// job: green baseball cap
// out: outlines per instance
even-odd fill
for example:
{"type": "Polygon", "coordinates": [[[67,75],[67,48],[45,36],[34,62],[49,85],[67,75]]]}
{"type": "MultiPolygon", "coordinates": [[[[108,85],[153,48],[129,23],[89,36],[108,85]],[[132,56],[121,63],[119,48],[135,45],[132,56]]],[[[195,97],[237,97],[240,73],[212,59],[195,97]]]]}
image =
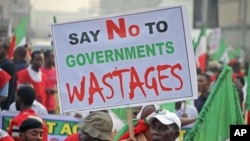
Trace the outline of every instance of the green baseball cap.
{"type": "Polygon", "coordinates": [[[80,130],[85,133],[86,133],[90,136],[94,138],[97,138],[103,140],[110,140],[112,139],[112,135],[113,123],[111,116],[110,117],[109,113],[105,112],[97,111],[99,112],[92,112],[87,116],[84,119],[79,125],[80,130]]]}

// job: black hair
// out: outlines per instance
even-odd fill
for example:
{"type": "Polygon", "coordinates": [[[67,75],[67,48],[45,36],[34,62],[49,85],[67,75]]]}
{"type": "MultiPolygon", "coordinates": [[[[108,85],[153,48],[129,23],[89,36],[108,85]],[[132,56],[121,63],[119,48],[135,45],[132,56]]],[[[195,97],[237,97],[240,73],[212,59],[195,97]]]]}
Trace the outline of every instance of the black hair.
{"type": "Polygon", "coordinates": [[[51,52],[54,52],[51,50],[48,50],[44,51],[44,57],[47,58],[49,57],[51,52]]]}
{"type": "Polygon", "coordinates": [[[206,73],[200,73],[202,74],[198,74],[205,77],[207,81],[209,81],[210,83],[211,79],[210,75],[209,75],[206,73]]]}
{"type": "Polygon", "coordinates": [[[31,55],[31,60],[33,60],[34,59],[36,54],[42,54],[42,52],[40,51],[33,51],[31,55]]]}
{"type": "Polygon", "coordinates": [[[17,91],[17,97],[18,95],[23,102],[25,106],[32,106],[33,103],[35,99],[36,95],[35,91],[33,87],[29,85],[23,85],[19,87],[17,91]]]}
{"type": "Polygon", "coordinates": [[[196,70],[197,74],[201,74],[202,72],[200,68],[196,68],[196,70]]]}
{"type": "Polygon", "coordinates": [[[43,126],[42,122],[35,118],[28,118],[24,120],[21,124],[20,128],[20,132],[25,132],[26,130],[38,128],[43,128],[43,126]]]}
{"type": "Polygon", "coordinates": [[[17,47],[14,51],[14,55],[15,54],[21,57],[21,58],[25,58],[27,53],[27,49],[23,46],[19,46],[21,47],[17,47]]]}
{"type": "Polygon", "coordinates": [[[240,70],[240,62],[236,62],[233,64],[232,65],[233,72],[236,72],[240,70]]]}

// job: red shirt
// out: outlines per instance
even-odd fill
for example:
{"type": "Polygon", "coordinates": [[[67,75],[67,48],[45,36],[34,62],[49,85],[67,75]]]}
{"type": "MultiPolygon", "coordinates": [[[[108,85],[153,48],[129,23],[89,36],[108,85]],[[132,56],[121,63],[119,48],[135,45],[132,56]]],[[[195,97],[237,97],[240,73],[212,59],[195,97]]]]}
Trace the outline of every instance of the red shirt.
{"type": "MultiPolygon", "coordinates": [[[[48,69],[44,67],[42,67],[41,70],[44,74],[46,74],[47,77],[45,86],[47,90],[48,89],[55,89],[57,81],[56,75],[56,71],[55,67],[53,67],[50,69],[48,69]]],[[[53,94],[47,94],[46,97],[46,107],[48,111],[52,111],[56,109],[56,102],[55,95],[53,94]]]]}
{"type": "Polygon", "coordinates": [[[10,79],[11,77],[8,73],[0,68],[0,77],[1,75],[0,80],[0,89],[2,89],[10,79]]]}
{"type": "Polygon", "coordinates": [[[4,131],[1,129],[0,130],[0,141],[13,141],[15,140],[4,131]]]}
{"type": "Polygon", "coordinates": [[[43,141],[47,141],[48,139],[48,129],[46,123],[39,117],[40,116],[36,114],[34,110],[30,109],[26,109],[22,111],[17,115],[17,116],[12,119],[8,130],[8,134],[13,137],[14,140],[17,141],[21,141],[20,137],[19,136],[19,132],[20,134],[19,128],[24,120],[30,117],[34,117],[39,119],[43,121],[43,133],[44,131],[43,137],[43,141]]]}
{"type": "Polygon", "coordinates": [[[242,72],[237,72],[239,73],[234,72],[232,75],[232,79],[234,80],[235,78],[239,76],[244,78],[245,76],[246,75],[242,72]]]}
{"type": "Polygon", "coordinates": [[[6,137],[2,137],[1,136],[0,141],[14,141],[14,139],[10,136],[4,136],[6,137]]]}
{"type": "Polygon", "coordinates": [[[75,133],[71,135],[64,139],[66,140],[63,141],[80,141],[79,137],[79,133],[75,133]]]}
{"type": "Polygon", "coordinates": [[[36,94],[36,100],[38,101],[45,106],[46,106],[46,97],[45,82],[46,84],[45,80],[47,79],[45,74],[42,73],[42,80],[41,82],[37,82],[32,79],[29,73],[27,68],[22,70],[21,70],[17,72],[18,83],[27,83],[27,82],[31,83],[34,87],[36,94]]]}

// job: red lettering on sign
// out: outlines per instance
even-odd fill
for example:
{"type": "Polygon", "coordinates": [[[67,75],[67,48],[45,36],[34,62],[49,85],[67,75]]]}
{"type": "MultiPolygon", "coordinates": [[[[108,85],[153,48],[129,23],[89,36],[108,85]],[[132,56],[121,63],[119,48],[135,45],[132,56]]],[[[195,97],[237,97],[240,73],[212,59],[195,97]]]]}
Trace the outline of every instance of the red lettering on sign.
{"type": "Polygon", "coordinates": [[[149,84],[149,80],[148,80],[150,72],[156,71],[154,70],[156,69],[152,66],[150,67],[146,70],[144,77],[145,81],[145,86],[150,89],[154,89],[154,91],[157,96],[159,95],[159,92],[157,86],[156,78],[152,78],[152,83],[151,81],[152,85],[149,84]]]}
{"type": "Polygon", "coordinates": [[[86,85],[85,80],[85,76],[83,76],[81,82],[80,86],[80,90],[74,85],[70,86],[70,83],[66,83],[67,94],[68,94],[70,104],[74,103],[75,100],[84,101],[85,95],[88,100],[88,104],[91,105],[95,102],[95,99],[99,97],[105,104],[107,100],[111,100],[115,95],[120,94],[122,99],[129,97],[131,101],[135,98],[136,94],[140,92],[136,91],[137,90],[141,91],[141,93],[146,99],[147,97],[147,91],[152,90],[154,91],[156,96],[160,95],[159,91],[166,91],[181,90],[184,84],[182,79],[178,72],[182,70],[182,66],[178,63],[174,65],[169,65],[167,64],[155,66],[150,66],[146,69],[142,78],[137,74],[139,74],[133,66],[128,69],[117,69],[111,72],[106,73],[102,76],[101,80],[97,79],[96,75],[92,72],[90,72],[89,79],[89,86],[86,85]],[[166,86],[166,81],[172,81],[173,78],[176,78],[178,81],[177,86],[166,86]],[[113,80],[118,81],[119,85],[120,92],[114,92],[114,86],[111,84],[113,80]],[[124,75],[129,73],[130,76],[128,82],[129,88],[124,88],[124,75]],[[88,94],[85,94],[85,89],[89,89],[88,94]],[[107,90],[103,94],[104,89],[107,90]],[[106,92],[110,89],[110,93],[106,92]],[[171,73],[166,74],[166,71],[171,73]],[[72,88],[73,86],[73,92],[71,88],[72,88]],[[125,89],[126,91],[128,93],[125,93],[125,89]],[[171,80],[169,79],[171,76],[171,80]]]}
{"type": "Polygon", "coordinates": [[[85,77],[83,76],[81,81],[80,92],[78,90],[76,86],[73,86],[73,90],[72,95],[70,89],[70,84],[68,83],[66,83],[66,88],[68,93],[67,93],[69,97],[70,104],[72,104],[74,100],[76,94],[77,99],[80,101],[82,101],[84,99],[85,85],[85,77]]]}
{"type": "Polygon", "coordinates": [[[112,99],[114,95],[114,90],[112,86],[113,85],[111,85],[105,81],[107,80],[105,79],[109,79],[107,78],[112,79],[113,79],[113,77],[111,73],[108,73],[104,75],[102,79],[103,84],[109,88],[111,92],[110,96],[106,96],[107,99],[112,99]]]}
{"type": "Polygon", "coordinates": [[[106,21],[106,25],[108,37],[109,41],[110,40],[114,39],[114,32],[118,34],[121,38],[126,38],[126,30],[124,18],[120,18],[118,19],[119,23],[119,28],[112,20],[108,20],[106,21]]]}
{"type": "Polygon", "coordinates": [[[181,90],[183,86],[183,81],[180,76],[175,73],[176,68],[177,69],[182,70],[182,68],[180,64],[175,64],[173,67],[173,69],[171,69],[171,72],[173,76],[177,78],[180,82],[180,86],[174,89],[177,90],[181,90]]]}
{"type": "Polygon", "coordinates": [[[90,106],[92,104],[94,99],[93,98],[95,93],[99,93],[100,96],[104,103],[105,103],[105,99],[102,92],[103,88],[100,87],[97,79],[95,76],[95,75],[92,71],[90,74],[90,81],[89,96],[90,94],[89,98],[89,102],[90,106]]]}

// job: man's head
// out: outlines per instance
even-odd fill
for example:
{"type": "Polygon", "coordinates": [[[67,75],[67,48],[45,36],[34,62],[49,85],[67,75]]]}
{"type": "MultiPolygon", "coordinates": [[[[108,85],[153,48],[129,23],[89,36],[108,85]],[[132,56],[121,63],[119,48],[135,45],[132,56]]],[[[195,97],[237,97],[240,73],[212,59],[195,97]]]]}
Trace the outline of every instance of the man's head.
{"type": "Polygon", "coordinates": [[[149,120],[150,126],[151,124],[151,129],[152,139],[156,141],[174,141],[179,137],[179,133],[181,126],[181,122],[178,116],[174,113],[170,112],[167,110],[161,110],[163,111],[158,111],[158,113],[150,118],[149,120]]]}
{"type": "Polygon", "coordinates": [[[27,49],[23,46],[19,46],[21,47],[17,47],[14,51],[14,62],[16,63],[20,61],[25,61],[25,60],[27,53],[27,49]]]}
{"type": "Polygon", "coordinates": [[[238,63],[237,59],[233,64],[232,62],[232,69],[234,73],[239,73],[241,70],[241,65],[239,61],[238,63]]]}
{"type": "Polygon", "coordinates": [[[55,64],[54,54],[53,50],[46,50],[44,53],[44,57],[45,65],[52,66],[56,65],[55,64]]]}
{"type": "Polygon", "coordinates": [[[210,88],[211,80],[209,75],[205,73],[201,73],[203,74],[198,74],[197,78],[198,84],[198,91],[202,94],[207,94],[210,90],[210,88]]]}
{"type": "Polygon", "coordinates": [[[34,88],[33,89],[32,85],[28,84],[22,84],[24,85],[20,85],[17,91],[16,104],[16,109],[19,110],[23,110],[25,108],[30,108],[32,105],[35,99],[36,95],[34,88]]]}
{"type": "Polygon", "coordinates": [[[44,58],[43,53],[40,51],[34,51],[33,53],[32,51],[31,60],[31,64],[33,69],[35,70],[39,70],[43,64],[44,58]]]}
{"type": "Polygon", "coordinates": [[[30,117],[23,121],[20,127],[20,135],[21,141],[41,141],[43,137],[43,127],[41,119],[35,118],[30,117]]]}
{"type": "Polygon", "coordinates": [[[222,68],[222,64],[220,62],[216,61],[211,61],[210,63],[209,61],[208,67],[208,71],[210,71],[214,76],[215,74],[216,80],[218,77],[221,72],[222,68]]]}
{"type": "Polygon", "coordinates": [[[80,130],[82,135],[82,140],[87,141],[108,141],[112,139],[112,135],[113,123],[109,113],[98,111],[96,112],[92,112],[87,116],[84,119],[79,125],[80,130]]]}
{"type": "Polygon", "coordinates": [[[0,45],[0,60],[5,59],[7,56],[9,49],[9,44],[5,43],[7,42],[2,42],[1,40],[0,45]]]}

